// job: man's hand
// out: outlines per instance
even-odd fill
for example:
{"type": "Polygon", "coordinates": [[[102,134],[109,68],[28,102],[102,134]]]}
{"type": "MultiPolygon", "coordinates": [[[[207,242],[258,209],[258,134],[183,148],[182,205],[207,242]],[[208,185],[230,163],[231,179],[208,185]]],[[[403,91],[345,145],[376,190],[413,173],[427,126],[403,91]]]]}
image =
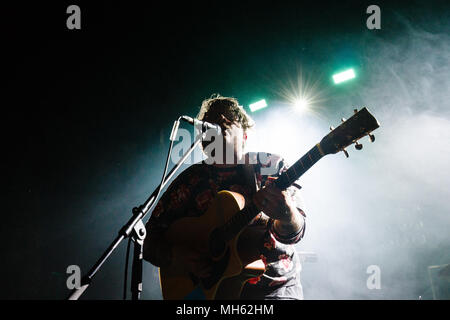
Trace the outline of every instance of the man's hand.
{"type": "Polygon", "coordinates": [[[291,198],[286,190],[282,191],[272,184],[270,184],[265,186],[254,195],[253,200],[258,209],[273,219],[278,220],[285,222],[290,222],[292,219],[293,213],[298,212],[291,198]]]}
{"type": "Polygon", "coordinates": [[[303,227],[304,221],[296,206],[296,205],[290,196],[287,190],[282,191],[270,182],[254,195],[253,200],[257,208],[271,218],[275,219],[274,226],[277,232],[282,235],[289,235],[298,231],[303,227]]]}

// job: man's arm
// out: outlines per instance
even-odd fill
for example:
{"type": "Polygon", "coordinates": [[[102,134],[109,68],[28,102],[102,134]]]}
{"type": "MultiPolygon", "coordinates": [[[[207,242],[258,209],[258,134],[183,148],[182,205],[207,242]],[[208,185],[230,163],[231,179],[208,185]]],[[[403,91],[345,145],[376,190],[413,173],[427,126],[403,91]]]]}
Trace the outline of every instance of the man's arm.
{"type": "Polygon", "coordinates": [[[282,239],[286,239],[287,242],[296,242],[300,240],[303,235],[305,227],[305,215],[303,210],[299,207],[303,205],[296,200],[298,197],[293,196],[292,190],[286,190],[282,191],[272,184],[263,188],[255,194],[254,199],[255,205],[268,216],[274,220],[272,228],[283,243],[282,239]]]}
{"type": "Polygon", "coordinates": [[[274,229],[281,237],[286,238],[291,238],[299,233],[303,230],[305,223],[304,217],[296,207],[287,209],[288,211],[286,219],[275,219],[274,224],[274,229]]]}

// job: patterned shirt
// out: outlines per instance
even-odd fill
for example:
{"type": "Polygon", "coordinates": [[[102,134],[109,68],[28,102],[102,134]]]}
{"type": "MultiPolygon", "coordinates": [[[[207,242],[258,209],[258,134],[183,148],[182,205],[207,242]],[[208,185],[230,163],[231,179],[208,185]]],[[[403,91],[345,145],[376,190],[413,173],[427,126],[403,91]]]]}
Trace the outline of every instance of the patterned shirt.
{"type": "MultiPolygon", "coordinates": [[[[206,212],[211,202],[220,190],[234,191],[243,195],[247,203],[251,203],[252,195],[270,179],[277,178],[288,167],[282,158],[276,155],[265,153],[250,153],[246,155],[251,158],[253,179],[257,183],[249,183],[243,164],[231,167],[222,168],[202,162],[191,166],[180,174],[170,186],[160,199],[147,225],[147,230],[152,234],[163,234],[175,220],[185,217],[198,217],[206,212]]],[[[299,277],[301,265],[293,245],[303,237],[305,230],[305,224],[300,231],[287,237],[279,235],[274,228],[274,221],[262,212],[246,227],[258,229],[263,236],[260,242],[259,248],[255,248],[266,267],[264,274],[257,278],[250,279],[245,285],[241,295],[241,299],[302,299],[303,295],[299,277]]],[[[305,217],[302,201],[298,191],[301,187],[295,184],[287,189],[301,215],[305,217]]]]}

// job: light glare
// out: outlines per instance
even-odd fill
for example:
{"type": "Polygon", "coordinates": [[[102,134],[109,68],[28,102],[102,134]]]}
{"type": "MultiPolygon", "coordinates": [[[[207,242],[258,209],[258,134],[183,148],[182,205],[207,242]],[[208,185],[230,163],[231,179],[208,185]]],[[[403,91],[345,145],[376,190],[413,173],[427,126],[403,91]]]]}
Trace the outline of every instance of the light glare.
{"type": "Polygon", "coordinates": [[[336,85],[337,84],[346,81],[350,79],[355,78],[355,73],[353,69],[350,69],[333,75],[333,79],[336,85]]]}
{"type": "Polygon", "coordinates": [[[299,98],[301,99],[297,99],[294,103],[294,106],[297,111],[301,111],[305,110],[308,106],[309,104],[307,99],[305,98],[299,98]]]}
{"type": "Polygon", "coordinates": [[[263,108],[267,107],[267,103],[266,103],[265,99],[263,99],[259,101],[249,105],[251,112],[254,112],[263,108]]]}

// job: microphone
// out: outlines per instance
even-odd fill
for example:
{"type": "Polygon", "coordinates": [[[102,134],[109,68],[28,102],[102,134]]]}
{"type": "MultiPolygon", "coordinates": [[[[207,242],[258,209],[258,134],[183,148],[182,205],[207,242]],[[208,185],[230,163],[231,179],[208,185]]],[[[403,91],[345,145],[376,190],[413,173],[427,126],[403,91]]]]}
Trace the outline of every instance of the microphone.
{"type": "Polygon", "coordinates": [[[201,127],[203,131],[209,130],[211,129],[216,131],[217,135],[221,135],[221,128],[219,125],[210,123],[205,121],[197,120],[199,119],[192,118],[188,116],[181,116],[180,118],[185,121],[196,127],[196,128],[201,127]]]}

